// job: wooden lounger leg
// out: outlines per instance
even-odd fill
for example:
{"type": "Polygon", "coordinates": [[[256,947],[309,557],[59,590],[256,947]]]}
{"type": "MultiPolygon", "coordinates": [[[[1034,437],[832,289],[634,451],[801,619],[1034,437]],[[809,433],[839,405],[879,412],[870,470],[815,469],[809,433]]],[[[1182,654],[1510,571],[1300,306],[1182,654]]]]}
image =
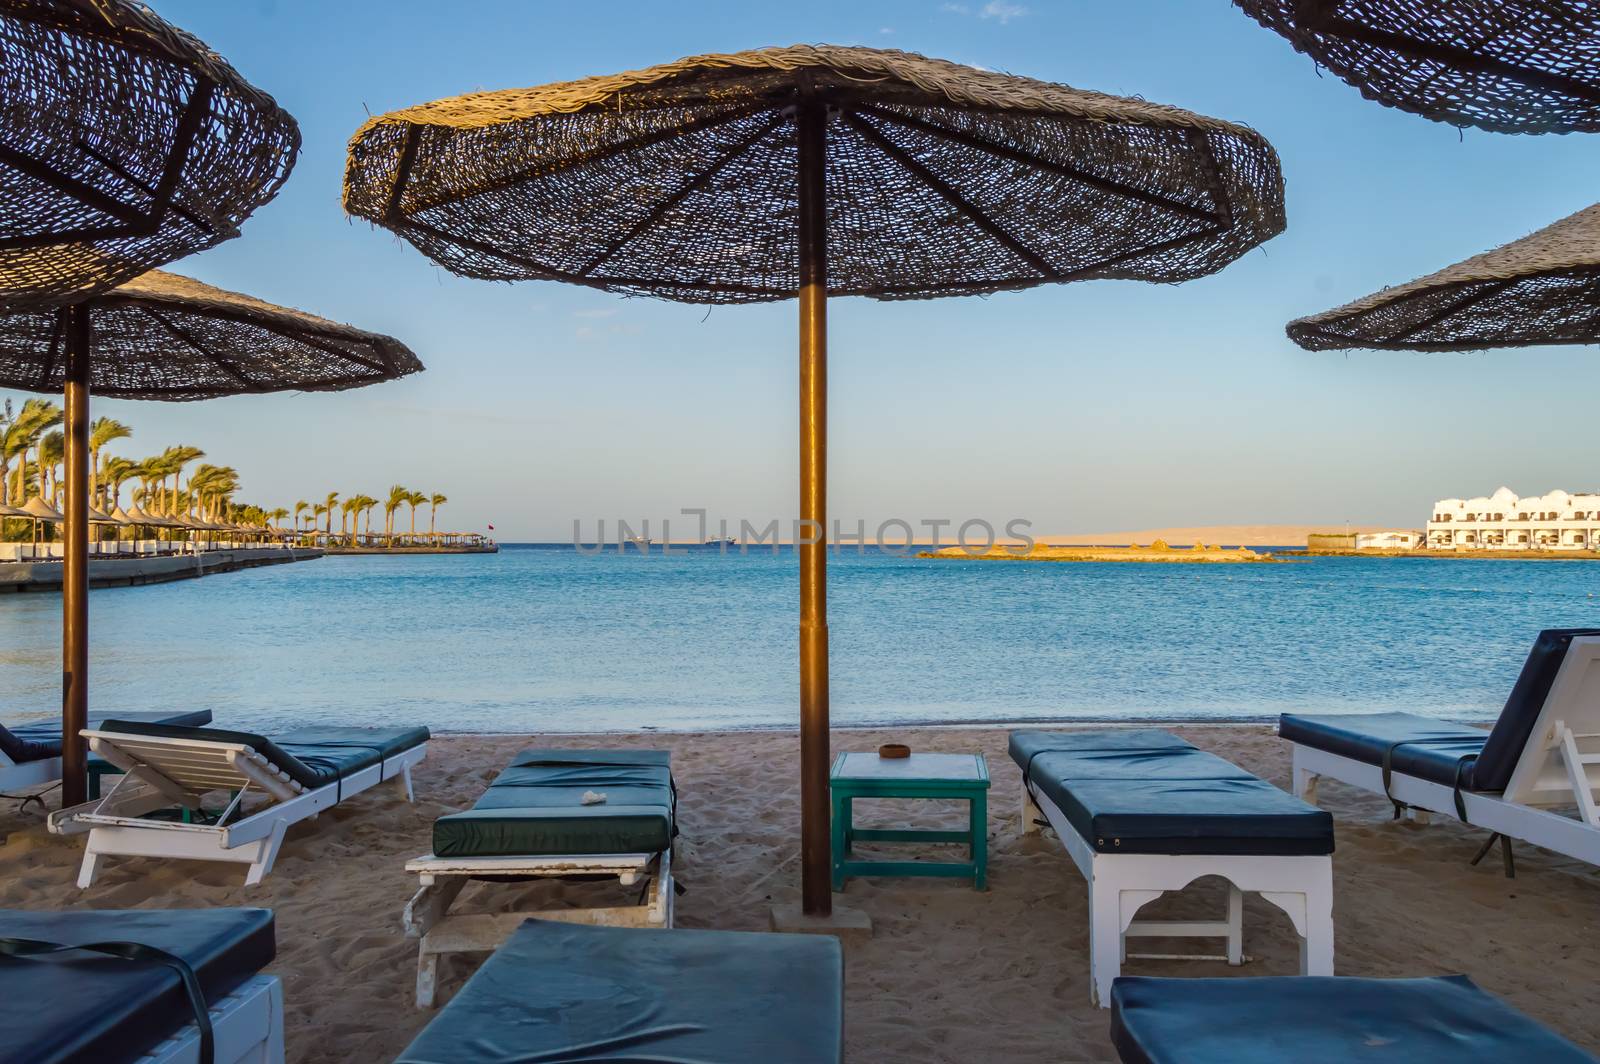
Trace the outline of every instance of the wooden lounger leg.
{"type": "Polygon", "coordinates": [[[101,856],[93,847],[93,836],[91,832],[90,838],[86,846],[84,855],[77,881],[77,886],[81,889],[85,889],[92,885],[97,873],[98,865],[101,856]]]}
{"type": "Polygon", "coordinates": [[[1243,962],[1242,923],[1243,891],[1230,880],[1228,886],[1227,913],[1226,919],[1228,928],[1227,943],[1227,963],[1231,966],[1240,966],[1243,962]]]}
{"type": "Polygon", "coordinates": [[[288,820],[280,820],[273,826],[270,836],[259,843],[260,849],[257,859],[249,864],[245,884],[247,886],[257,885],[272,868],[288,827],[288,820]]]}
{"type": "Polygon", "coordinates": [[[1300,975],[1333,976],[1334,943],[1333,939],[1331,865],[1330,858],[1328,882],[1308,886],[1305,891],[1262,891],[1259,896],[1287,913],[1299,938],[1300,954],[1300,975]]]}
{"type": "Polygon", "coordinates": [[[438,958],[440,954],[432,949],[427,937],[430,930],[445,919],[451,905],[467,883],[467,878],[463,876],[426,877],[424,883],[408,904],[403,915],[403,927],[408,936],[420,937],[416,986],[416,1005],[420,1008],[432,1008],[436,999],[438,958]]]}
{"type": "Polygon", "coordinates": [[[1109,1005],[1111,985],[1120,972],[1123,949],[1121,913],[1121,891],[1117,883],[1109,877],[1095,876],[1089,882],[1090,928],[1090,988],[1091,1003],[1097,1006],[1109,1005]]]}
{"type": "Polygon", "coordinates": [[[1021,830],[1023,835],[1041,832],[1041,822],[1045,820],[1045,816],[1035,803],[1025,781],[1022,786],[1021,799],[1021,830]]]}
{"type": "Polygon", "coordinates": [[[1294,794],[1311,805],[1317,805],[1317,786],[1320,776],[1316,773],[1301,766],[1300,746],[1294,746],[1293,770],[1294,794]]]}

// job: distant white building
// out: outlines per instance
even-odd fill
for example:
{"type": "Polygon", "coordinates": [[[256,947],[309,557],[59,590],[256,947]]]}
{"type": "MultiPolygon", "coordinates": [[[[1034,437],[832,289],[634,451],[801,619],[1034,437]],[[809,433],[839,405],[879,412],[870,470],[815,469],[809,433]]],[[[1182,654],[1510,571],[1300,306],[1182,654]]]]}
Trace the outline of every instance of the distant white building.
{"type": "Polygon", "coordinates": [[[1424,539],[1421,532],[1406,530],[1386,530],[1374,532],[1355,534],[1355,550],[1408,551],[1418,549],[1424,539]]]}
{"type": "Polygon", "coordinates": [[[1520,498],[1504,486],[1490,496],[1467,499],[1443,499],[1436,503],[1426,529],[1428,549],[1464,551],[1477,550],[1600,550],[1600,495],[1589,493],[1572,494],[1558,489],[1542,496],[1520,498]]]}

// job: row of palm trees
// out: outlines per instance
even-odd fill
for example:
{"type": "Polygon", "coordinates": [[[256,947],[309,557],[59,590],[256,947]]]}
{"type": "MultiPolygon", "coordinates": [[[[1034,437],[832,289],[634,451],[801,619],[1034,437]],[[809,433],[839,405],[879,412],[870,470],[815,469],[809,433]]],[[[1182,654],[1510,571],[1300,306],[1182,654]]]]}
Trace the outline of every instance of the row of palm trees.
{"type": "Polygon", "coordinates": [[[391,486],[385,500],[362,494],[353,494],[341,500],[339,492],[331,492],[321,501],[299,500],[292,509],[293,526],[296,531],[315,537],[319,534],[329,543],[340,542],[353,546],[363,542],[370,544],[376,540],[371,528],[373,510],[382,505],[384,517],[382,541],[391,547],[396,541],[396,515],[402,506],[409,506],[410,528],[408,540],[417,543],[416,511],[419,506],[429,505],[428,541],[437,540],[436,524],[437,508],[449,501],[443,493],[424,494],[397,484],[391,486]],[[332,523],[335,512],[341,516],[340,527],[336,537],[332,523]]]}
{"type": "MultiPolygon", "coordinates": [[[[428,539],[436,540],[436,514],[448,497],[412,491],[398,484],[391,487],[385,500],[357,493],[341,500],[339,492],[331,492],[320,502],[299,501],[293,508],[267,508],[234,501],[240,481],[235,468],[201,462],[206,453],[198,447],[177,444],[139,461],[110,453],[107,445],[133,436],[131,427],[111,417],[102,417],[91,423],[89,438],[90,497],[93,508],[109,515],[121,509],[124,486],[132,484],[129,515],[136,520],[141,512],[157,518],[194,520],[269,529],[335,542],[333,515],[341,514],[339,537],[345,544],[374,543],[370,512],[381,505],[384,513],[383,543],[393,546],[397,540],[396,513],[403,507],[410,506],[410,542],[417,542],[416,507],[429,505],[428,539]],[[292,529],[279,524],[292,516],[292,529]],[[365,516],[365,533],[356,527],[365,516]]],[[[63,411],[57,403],[43,398],[27,398],[18,409],[9,398],[0,403],[0,502],[18,508],[36,496],[58,509],[62,506],[64,450],[63,411]]]]}

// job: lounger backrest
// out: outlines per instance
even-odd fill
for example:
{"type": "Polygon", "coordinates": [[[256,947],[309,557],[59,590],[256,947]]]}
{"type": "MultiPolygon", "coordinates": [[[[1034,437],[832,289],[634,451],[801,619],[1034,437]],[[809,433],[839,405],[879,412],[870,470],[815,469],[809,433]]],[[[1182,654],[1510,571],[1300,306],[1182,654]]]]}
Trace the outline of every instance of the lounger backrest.
{"type": "Polygon", "coordinates": [[[173,785],[195,798],[213,790],[239,790],[251,785],[275,798],[289,798],[305,789],[276,760],[242,739],[260,738],[217,728],[173,728],[163,725],[138,725],[138,731],[129,730],[133,722],[107,722],[98,730],[85,730],[92,751],[124,771],[148,767],[169,791],[173,785]],[[150,732],[154,727],[161,731],[185,731],[197,734],[197,739],[150,732]]]}
{"type": "Polygon", "coordinates": [[[1592,634],[1576,634],[1570,639],[1565,654],[1526,740],[1525,748],[1504,788],[1504,799],[1522,804],[1568,806],[1578,801],[1574,787],[1580,772],[1592,791],[1600,784],[1600,760],[1586,760],[1600,755],[1600,630],[1592,634]]]}
{"type": "Polygon", "coordinates": [[[1537,638],[1508,699],[1472,770],[1471,783],[1473,789],[1481,791],[1505,791],[1529,741],[1573,639],[1581,637],[1600,637],[1600,628],[1544,630],[1537,638]]]}
{"type": "Polygon", "coordinates": [[[207,727],[195,727],[113,719],[102,722],[96,727],[101,731],[156,738],[188,740],[244,746],[253,750],[300,786],[311,790],[327,782],[315,771],[265,737],[252,733],[207,727]]]}

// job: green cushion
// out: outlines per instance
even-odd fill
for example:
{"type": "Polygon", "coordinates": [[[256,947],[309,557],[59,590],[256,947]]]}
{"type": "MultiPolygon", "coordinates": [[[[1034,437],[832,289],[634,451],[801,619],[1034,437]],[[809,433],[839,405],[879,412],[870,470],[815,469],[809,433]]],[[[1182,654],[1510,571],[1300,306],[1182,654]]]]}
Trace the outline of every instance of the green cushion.
{"type": "Polygon", "coordinates": [[[253,733],[206,727],[188,727],[123,720],[108,720],[97,726],[103,731],[147,736],[222,742],[249,746],[308,790],[323,787],[429,740],[427,728],[370,729],[332,726],[307,727],[286,734],[276,741],[253,733]]]}
{"type": "MultiPolygon", "coordinates": [[[[667,1064],[838,1064],[842,1057],[844,971],[841,946],[832,936],[685,929],[653,931],[528,920],[511,935],[397,1059],[395,1064],[572,1064],[604,1061],[667,1064]]],[[[883,1059],[868,1049],[860,1060],[883,1059]]]]}
{"type": "Polygon", "coordinates": [[[656,853],[669,849],[675,830],[675,797],[667,750],[575,750],[531,749],[520,752],[468,811],[439,818],[434,824],[434,856],[443,857],[536,856],[593,854],[656,853]],[[587,790],[607,795],[604,803],[584,806],[580,799],[587,790]]]}

